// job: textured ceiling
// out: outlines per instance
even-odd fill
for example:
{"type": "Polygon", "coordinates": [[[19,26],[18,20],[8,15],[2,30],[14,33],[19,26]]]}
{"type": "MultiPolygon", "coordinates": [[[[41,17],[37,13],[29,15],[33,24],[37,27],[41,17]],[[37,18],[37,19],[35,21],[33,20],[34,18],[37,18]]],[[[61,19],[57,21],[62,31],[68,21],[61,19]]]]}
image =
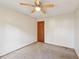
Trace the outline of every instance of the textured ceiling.
{"type": "Polygon", "coordinates": [[[55,4],[55,7],[45,11],[48,13],[46,15],[42,15],[41,12],[35,12],[33,16],[31,15],[31,11],[32,9],[31,8],[19,5],[20,2],[27,2],[31,4],[34,4],[33,2],[35,1],[33,0],[0,0],[0,5],[3,5],[7,7],[17,11],[21,13],[29,15],[35,18],[48,17],[58,15],[67,13],[72,12],[76,9],[78,4],[79,4],[79,0],[40,0],[43,2],[41,3],[51,2],[55,4]]]}

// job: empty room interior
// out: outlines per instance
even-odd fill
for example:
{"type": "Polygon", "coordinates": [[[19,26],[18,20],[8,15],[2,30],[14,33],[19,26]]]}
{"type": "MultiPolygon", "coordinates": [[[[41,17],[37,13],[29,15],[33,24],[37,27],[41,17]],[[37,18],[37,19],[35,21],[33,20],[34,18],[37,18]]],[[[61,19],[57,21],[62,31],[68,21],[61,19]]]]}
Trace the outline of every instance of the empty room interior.
{"type": "Polygon", "coordinates": [[[79,59],[79,0],[0,0],[0,59],[79,59]]]}

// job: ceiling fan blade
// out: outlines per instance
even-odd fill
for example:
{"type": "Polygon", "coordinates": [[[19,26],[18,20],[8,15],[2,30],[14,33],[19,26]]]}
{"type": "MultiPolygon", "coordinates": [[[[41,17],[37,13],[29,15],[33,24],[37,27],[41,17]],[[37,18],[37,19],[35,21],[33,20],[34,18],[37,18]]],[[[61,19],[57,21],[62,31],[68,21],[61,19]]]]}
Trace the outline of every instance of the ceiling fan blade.
{"type": "Polygon", "coordinates": [[[35,6],[30,4],[24,3],[20,3],[20,5],[29,6],[29,7],[33,7],[35,6]]]}
{"type": "Polygon", "coordinates": [[[45,8],[50,8],[54,7],[54,4],[50,3],[47,3],[42,6],[45,8]]]}

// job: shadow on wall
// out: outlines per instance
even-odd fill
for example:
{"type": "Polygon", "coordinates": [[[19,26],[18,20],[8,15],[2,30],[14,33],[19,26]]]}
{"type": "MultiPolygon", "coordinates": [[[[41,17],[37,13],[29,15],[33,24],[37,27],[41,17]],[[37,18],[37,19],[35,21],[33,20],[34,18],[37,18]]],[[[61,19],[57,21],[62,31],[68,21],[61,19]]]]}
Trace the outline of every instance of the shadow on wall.
{"type": "Polygon", "coordinates": [[[35,40],[36,38],[36,21],[32,18],[31,17],[20,14],[12,10],[5,8],[0,8],[0,34],[1,32],[0,39],[0,56],[15,50],[24,46],[31,43],[37,41],[35,40]]]}

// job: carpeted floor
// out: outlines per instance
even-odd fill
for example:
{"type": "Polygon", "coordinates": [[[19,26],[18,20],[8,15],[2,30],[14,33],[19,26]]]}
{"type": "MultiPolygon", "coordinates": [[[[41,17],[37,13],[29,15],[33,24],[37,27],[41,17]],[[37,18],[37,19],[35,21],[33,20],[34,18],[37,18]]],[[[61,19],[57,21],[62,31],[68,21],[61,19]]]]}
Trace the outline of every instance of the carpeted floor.
{"type": "Polygon", "coordinates": [[[74,50],[72,49],[67,48],[63,47],[61,47],[53,45],[41,43],[33,43],[33,44],[26,46],[23,48],[11,53],[4,56],[0,58],[1,59],[78,59],[76,54],[74,50]]]}

